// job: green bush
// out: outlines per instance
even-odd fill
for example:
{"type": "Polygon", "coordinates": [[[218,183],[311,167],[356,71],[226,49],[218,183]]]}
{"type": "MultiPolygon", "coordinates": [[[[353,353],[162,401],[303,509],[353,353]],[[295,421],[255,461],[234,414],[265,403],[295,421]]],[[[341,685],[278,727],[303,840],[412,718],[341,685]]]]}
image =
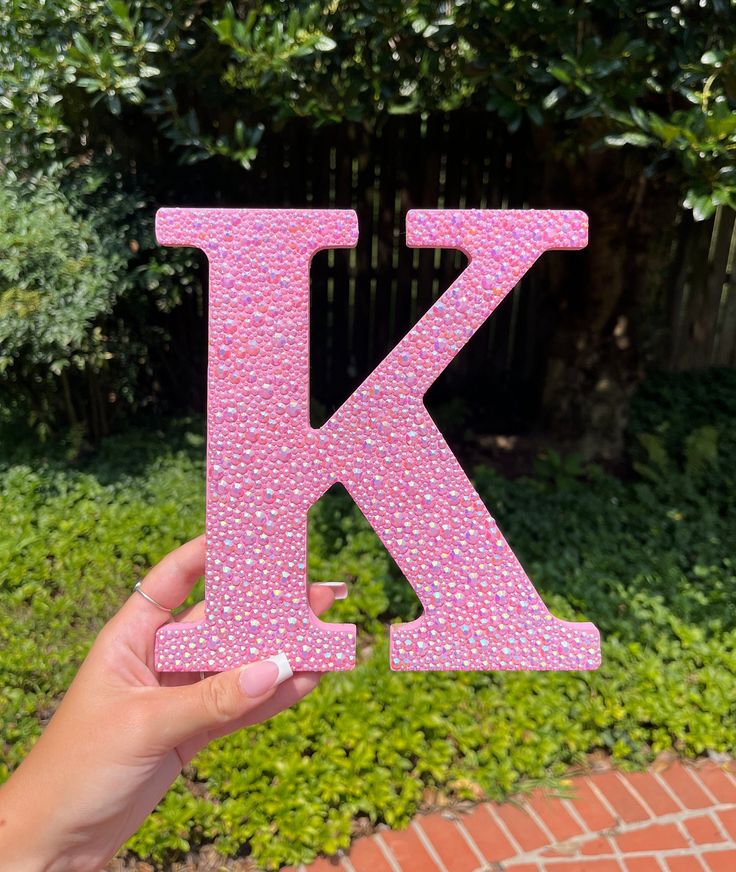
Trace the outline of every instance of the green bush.
{"type": "Polygon", "coordinates": [[[152,231],[152,213],[138,197],[124,191],[120,183],[100,169],[88,168],[71,173],[56,168],[47,174],[21,179],[9,172],[0,176],[0,379],[2,398],[1,411],[15,420],[25,420],[43,437],[61,424],[68,433],[81,435],[86,428],[97,438],[106,431],[108,418],[118,409],[142,404],[146,396],[140,382],[147,368],[150,347],[165,340],[165,333],[155,323],[155,313],[172,308],[195,283],[192,253],[156,247],[152,231]]]}
{"type": "Polygon", "coordinates": [[[7,172],[0,180],[0,368],[6,405],[14,401],[25,405],[34,422],[47,427],[55,405],[61,406],[70,425],[77,422],[69,385],[70,372],[82,370],[99,373],[111,355],[99,318],[108,315],[127,285],[126,269],[132,254],[123,239],[114,238],[115,228],[110,228],[110,213],[104,211],[93,218],[82,215],[75,197],[63,193],[55,177],[22,182],[7,172]]]}
{"type": "MultiPolygon", "coordinates": [[[[602,749],[620,766],[641,766],[665,748],[690,756],[736,750],[736,599],[733,546],[736,534],[734,417],[689,417],[696,431],[707,419],[718,431],[716,454],[686,475],[682,461],[671,454],[666,475],[620,481],[598,470],[562,463],[553,478],[508,480],[485,468],[475,470],[475,484],[551,609],[560,617],[594,620],[603,635],[603,665],[596,673],[391,673],[388,667],[386,624],[415,614],[416,598],[345,493],[329,493],[311,511],[309,570],[313,580],[349,580],[351,597],[330,611],[328,620],[354,620],[361,629],[358,667],[351,673],[326,676],[315,693],[274,720],[222,740],[200,754],[127,847],[159,865],[190,848],[213,841],[225,855],[248,851],[261,868],[275,868],[347,846],[356,816],[403,827],[417,809],[428,786],[454,798],[496,797],[556,778],[602,749]]],[[[19,455],[0,473],[0,510],[7,522],[0,528],[0,662],[3,775],[18,764],[66,686],[97,628],[118,606],[138,574],[177,543],[198,533],[203,521],[202,429],[185,422],[160,431],[137,430],[106,441],[96,457],[76,469],[19,455]]],[[[670,379],[649,396],[641,394],[634,422],[656,433],[657,405],[666,389],[676,410],[691,391],[704,410],[709,389],[717,405],[736,401],[721,382],[704,377],[696,387],[670,379]]],[[[686,409],[671,417],[673,430],[682,423],[681,442],[689,438],[686,409]]]]}
{"type": "MultiPolygon", "coordinates": [[[[736,418],[736,369],[716,368],[706,372],[660,373],[649,377],[638,389],[632,402],[628,429],[635,459],[643,459],[637,443],[642,435],[657,437],[666,456],[682,467],[687,465],[688,443],[693,446],[692,434],[713,427],[722,446],[722,454],[730,455],[735,451],[733,422],[736,418]]],[[[720,472],[729,472],[722,468],[720,472]]]]}
{"type": "Polygon", "coordinates": [[[593,146],[646,148],[652,166],[674,168],[696,218],[710,215],[718,204],[734,204],[736,180],[732,157],[736,132],[734,113],[734,18],[726,0],[685,0],[677,5],[627,0],[561,4],[555,0],[528,2],[466,2],[440,5],[426,0],[325,3],[305,0],[287,5],[276,2],[184,4],[122,0],[75,2],[16,0],[0,9],[0,160],[10,159],[15,166],[35,166],[50,159],[109,151],[126,163],[133,152],[142,166],[150,162],[150,152],[170,150],[185,164],[223,157],[247,168],[252,164],[264,129],[301,115],[320,125],[348,120],[372,123],[389,113],[414,114],[468,107],[492,113],[513,132],[523,124],[554,129],[556,145],[572,158],[593,146]],[[138,142],[130,141],[133,128],[140,130],[138,142]]]}

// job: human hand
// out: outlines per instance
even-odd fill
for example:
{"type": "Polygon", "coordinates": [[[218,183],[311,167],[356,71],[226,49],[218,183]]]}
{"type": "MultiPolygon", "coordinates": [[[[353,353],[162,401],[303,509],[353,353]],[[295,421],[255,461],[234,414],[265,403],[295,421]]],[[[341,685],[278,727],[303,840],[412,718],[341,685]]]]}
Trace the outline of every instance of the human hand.
{"type": "MultiPolygon", "coordinates": [[[[157,673],[153,667],[155,632],[171,615],[134,593],[101,631],[49,725],[23,763],[0,790],[0,854],[4,871],[98,870],[139,827],[190,759],[213,739],[274,716],[309,693],[320,681],[318,672],[293,675],[284,656],[202,678],[198,673],[157,673]]],[[[204,570],[205,543],[203,535],[175,550],[154,567],[142,583],[142,589],[157,602],[173,609],[181,605],[204,570]]],[[[310,585],[310,606],[318,615],[331,606],[336,596],[347,594],[334,585],[310,585]]],[[[197,621],[205,615],[202,601],[176,615],[177,620],[197,621]]]]}

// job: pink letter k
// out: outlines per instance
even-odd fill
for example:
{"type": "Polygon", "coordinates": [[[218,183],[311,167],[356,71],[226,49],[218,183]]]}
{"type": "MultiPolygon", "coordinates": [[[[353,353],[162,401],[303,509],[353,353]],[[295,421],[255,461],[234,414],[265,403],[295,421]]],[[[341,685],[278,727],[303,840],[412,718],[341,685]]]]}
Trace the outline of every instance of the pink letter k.
{"type": "Polygon", "coordinates": [[[357,219],[352,211],[316,210],[162,209],[157,215],[157,234],[162,244],[195,246],[206,252],[210,262],[206,616],[200,623],[165,624],[157,635],[156,668],[163,671],[217,671],[285,652],[294,670],[346,670],[354,666],[355,626],[320,622],[309,607],[306,588],[307,511],[335,481],[344,484],[416,592],[425,611],[415,622],[391,626],[391,668],[398,670],[592,670],[600,664],[599,634],[593,624],[564,622],[550,614],[424,406],[424,393],[544,250],[585,247],[587,222],[582,212],[446,210],[409,212],[406,236],[409,246],[459,248],[468,256],[470,265],[332,417],[317,431],[309,423],[309,263],[318,249],[353,246],[357,240],[357,219]]]}

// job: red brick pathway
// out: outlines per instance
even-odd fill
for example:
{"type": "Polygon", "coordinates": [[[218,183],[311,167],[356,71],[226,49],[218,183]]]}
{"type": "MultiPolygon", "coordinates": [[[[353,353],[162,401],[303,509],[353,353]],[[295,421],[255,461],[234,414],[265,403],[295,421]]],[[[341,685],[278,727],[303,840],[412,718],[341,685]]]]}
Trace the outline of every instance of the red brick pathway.
{"type": "Polygon", "coordinates": [[[517,804],[483,803],[468,813],[434,813],[416,817],[405,832],[382,829],[371,836],[357,840],[345,856],[319,859],[298,872],[491,872],[699,872],[736,872],[736,769],[733,765],[721,767],[708,760],[692,766],[676,762],[662,772],[630,773],[607,771],[574,778],[569,784],[571,799],[547,798],[540,790],[525,797],[517,804]]]}

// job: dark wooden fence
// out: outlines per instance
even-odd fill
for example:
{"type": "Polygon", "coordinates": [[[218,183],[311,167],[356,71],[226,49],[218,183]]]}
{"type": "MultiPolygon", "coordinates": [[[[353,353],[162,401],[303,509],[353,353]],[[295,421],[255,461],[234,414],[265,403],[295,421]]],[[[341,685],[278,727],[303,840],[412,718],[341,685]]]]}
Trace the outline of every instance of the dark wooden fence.
{"type": "MultiPolygon", "coordinates": [[[[493,125],[483,113],[462,116],[394,117],[370,134],[357,124],[326,128],[314,134],[294,125],[264,141],[255,168],[229,198],[248,205],[350,208],[358,213],[360,238],[354,251],[330,250],[319,254],[312,264],[312,391],[325,416],[337,407],[453,281],[465,264],[464,254],[450,250],[416,250],[405,246],[405,217],[410,208],[522,208],[535,204],[528,194],[534,189],[526,145],[493,125]]],[[[440,395],[459,383],[486,404],[513,409],[512,416],[525,417],[520,405],[528,405],[542,360],[536,340],[535,280],[531,273],[522,290],[516,289],[453,363],[439,388],[440,395]]]]}
{"type": "MultiPolygon", "coordinates": [[[[227,205],[353,208],[359,214],[360,240],[355,250],[321,252],[312,264],[312,395],[327,417],[386,354],[462,270],[464,257],[458,252],[409,249],[404,245],[406,212],[412,208],[518,208],[550,206],[542,197],[543,181],[539,158],[527,137],[509,135],[482,112],[448,116],[439,114],[423,119],[404,115],[390,118],[379,129],[369,132],[356,123],[314,131],[295,123],[264,138],[255,166],[223,196],[227,205]]],[[[537,264],[452,364],[436,389],[439,398],[465,393],[475,404],[502,411],[489,422],[497,432],[530,423],[541,403],[548,341],[558,313],[546,292],[547,270],[537,264]]],[[[660,365],[681,368],[736,364],[736,291],[731,268],[734,257],[734,211],[722,209],[712,221],[696,224],[684,213],[662,216],[662,232],[672,233],[672,275],[669,282],[670,335],[663,338],[660,365]]],[[[567,258],[573,272],[579,253],[550,253],[545,258],[567,258]]],[[[556,208],[585,206],[581,203],[553,201],[556,208]]]]}
{"type": "Polygon", "coordinates": [[[685,370],[710,366],[736,366],[736,277],[733,272],[736,258],[736,211],[721,206],[712,220],[696,224],[683,215],[681,228],[674,254],[678,267],[672,298],[672,335],[669,365],[674,369],[685,370]]]}

